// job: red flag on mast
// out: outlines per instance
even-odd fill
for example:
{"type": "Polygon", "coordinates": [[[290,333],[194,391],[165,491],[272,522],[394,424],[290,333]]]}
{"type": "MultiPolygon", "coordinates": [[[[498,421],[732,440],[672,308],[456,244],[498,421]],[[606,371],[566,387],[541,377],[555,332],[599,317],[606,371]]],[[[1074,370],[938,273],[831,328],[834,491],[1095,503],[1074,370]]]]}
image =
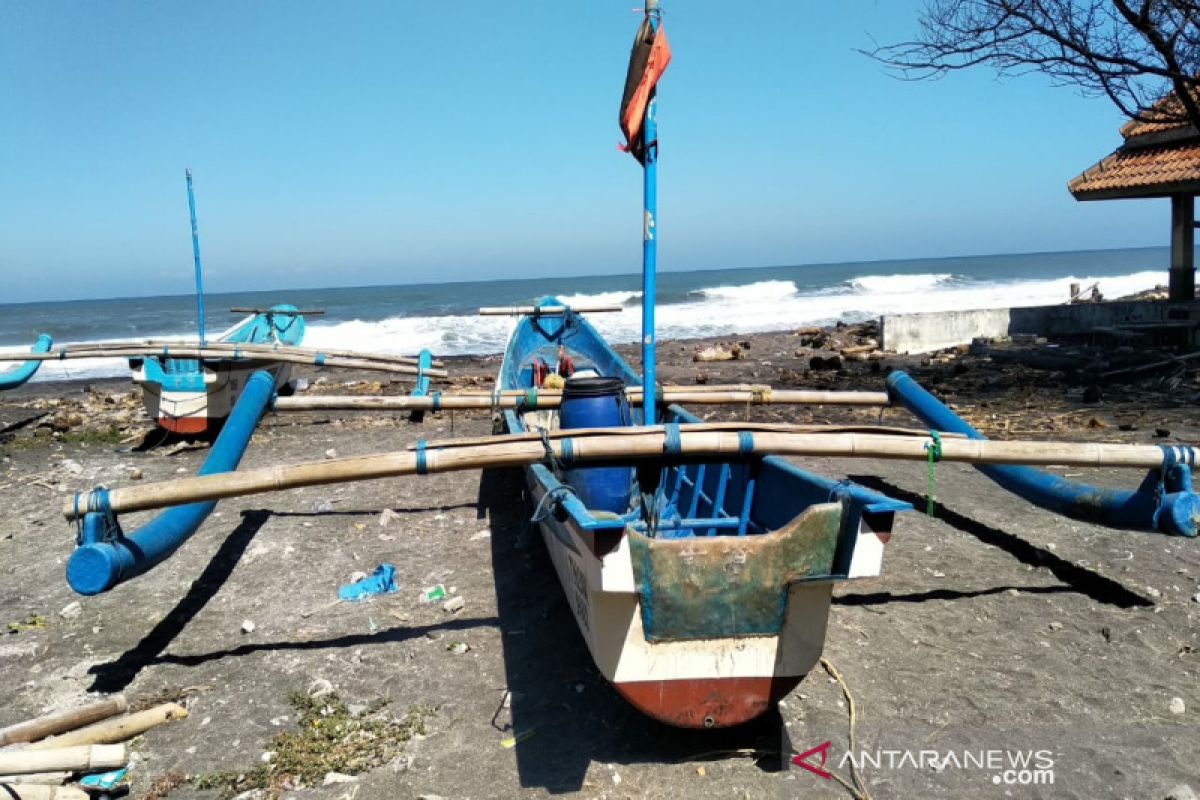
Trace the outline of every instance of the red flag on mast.
{"type": "Polygon", "coordinates": [[[639,27],[631,52],[619,118],[620,127],[626,138],[626,143],[621,149],[632,154],[639,162],[644,164],[645,146],[641,136],[645,110],[654,94],[657,82],[666,69],[671,57],[669,45],[661,24],[653,26],[648,16],[639,27]]]}

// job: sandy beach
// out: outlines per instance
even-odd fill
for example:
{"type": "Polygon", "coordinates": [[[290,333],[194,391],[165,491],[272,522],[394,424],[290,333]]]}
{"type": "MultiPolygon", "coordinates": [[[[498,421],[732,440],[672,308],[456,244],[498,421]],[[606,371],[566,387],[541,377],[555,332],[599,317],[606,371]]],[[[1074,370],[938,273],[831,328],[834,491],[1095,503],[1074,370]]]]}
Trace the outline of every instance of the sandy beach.
{"type": "MultiPolygon", "coordinates": [[[[168,479],[196,471],[207,451],[201,444],[132,449],[154,433],[128,380],[93,382],[33,383],[0,398],[0,726],[81,702],[92,693],[124,692],[135,705],[176,697],[188,707],[189,718],[150,731],[136,741],[131,797],[211,798],[245,793],[279,751],[277,734],[295,732],[304,709],[292,693],[341,698],[350,715],[375,715],[395,737],[372,767],[345,782],[282,786],[245,797],[343,798],[640,797],[850,798],[843,786],[788,763],[791,755],[830,742],[828,768],[846,777],[851,718],[843,690],[825,671],[812,672],[775,712],[738,730],[678,731],[641,717],[600,678],[578,633],[543,546],[522,517],[517,472],[457,473],[313,488],[227,500],[170,562],[99,597],[76,598],[62,575],[76,535],[59,510],[72,491],[168,479]],[[384,562],[395,565],[399,592],[356,604],[336,603],[338,586],[384,562]],[[423,589],[440,584],[463,604],[457,612],[419,599],[423,589]]],[[[1200,789],[1195,756],[1200,732],[1200,542],[1111,529],[1057,517],[1005,493],[967,465],[937,465],[935,515],[926,516],[927,470],[919,463],[810,459],[803,466],[913,503],[915,510],[898,517],[881,577],[838,586],[824,653],[854,699],[854,747],[880,756],[860,772],[872,798],[1167,798],[1180,783],[1200,789]],[[1050,753],[1053,785],[1005,784],[999,767],[932,768],[901,753],[1050,753]]],[[[757,382],[782,388],[881,389],[888,369],[906,369],[990,437],[1151,443],[1200,442],[1198,373],[1182,365],[1089,387],[1081,375],[1154,360],[1144,352],[1071,351],[1056,370],[1016,347],[1011,358],[958,352],[812,364],[871,332],[830,329],[804,338],[792,332],[660,343],[660,381],[679,384],[757,382]],[[740,352],[737,360],[697,364],[693,353],[715,343],[740,352]]],[[[347,412],[267,415],[255,434],[242,464],[251,467],[401,449],[420,438],[489,435],[490,415],[483,411],[431,414],[414,424],[406,416],[347,412]]],[[[877,409],[778,407],[703,408],[709,419],[876,423],[877,409]]],[[[351,372],[300,370],[312,393],[404,393],[409,385],[351,372]]],[[[500,356],[446,359],[453,378],[442,389],[490,388],[500,356]]],[[[1133,487],[1143,475],[1122,469],[1072,469],[1057,472],[1097,485],[1133,487]]],[[[885,424],[918,425],[904,410],[887,409],[885,424]]],[[[132,515],[122,523],[130,530],[150,515],[132,515]]]]}

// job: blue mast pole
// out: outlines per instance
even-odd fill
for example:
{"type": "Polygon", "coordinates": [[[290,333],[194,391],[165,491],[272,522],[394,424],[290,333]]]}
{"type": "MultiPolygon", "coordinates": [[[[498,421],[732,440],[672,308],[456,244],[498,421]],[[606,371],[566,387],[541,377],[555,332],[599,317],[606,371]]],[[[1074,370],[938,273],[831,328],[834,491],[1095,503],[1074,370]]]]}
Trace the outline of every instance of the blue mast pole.
{"type": "MultiPolygon", "coordinates": [[[[644,171],[644,209],[642,335],[643,387],[643,424],[654,424],[657,420],[656,407],[655,348],[655,289],[657,244],[656,225],[657,201],[657,164],[656,96],[652,94],[645,111],[642,131],[645,148],[644,171]]],[[[657,33],[660,17],[659,0],[645,0],[645,14],[653,29],[657,33]]]]}
{"type": "Polygon", "coordinates": [[[192,173],[190,167],[186,171],[186,177],[194,258],[199,340],[201,346],[206,345],[201,262],[198,240],[198,234],[193,186],[192,173]]]}

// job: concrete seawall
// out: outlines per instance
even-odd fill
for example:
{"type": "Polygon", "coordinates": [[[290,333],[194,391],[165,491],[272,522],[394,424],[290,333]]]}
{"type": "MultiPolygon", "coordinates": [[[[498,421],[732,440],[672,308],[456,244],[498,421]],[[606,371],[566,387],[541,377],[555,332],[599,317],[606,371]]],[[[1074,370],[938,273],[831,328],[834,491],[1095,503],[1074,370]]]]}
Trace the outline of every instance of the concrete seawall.
{"type": "Polygon", "coordinates": [[[1139,301],[953,311],[882,315],[881,321],[881,346],[886,350],[899,353],[922,353],[968,343],[975,337],[1000,338],[1017,334],[1029,334],[1052,337],[1084,334],[1106,328],[1134,332],[1145,330],[1180,328],[1180,336],[1193,344],[1200,344],[1200,302],[1174,303],[1159,301],[1139,301]]]}

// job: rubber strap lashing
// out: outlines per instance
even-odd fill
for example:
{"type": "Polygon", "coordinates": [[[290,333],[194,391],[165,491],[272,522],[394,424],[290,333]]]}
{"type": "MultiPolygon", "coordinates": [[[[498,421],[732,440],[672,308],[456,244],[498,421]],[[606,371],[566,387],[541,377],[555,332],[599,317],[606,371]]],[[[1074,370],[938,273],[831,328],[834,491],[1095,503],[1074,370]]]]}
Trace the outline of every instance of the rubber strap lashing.
{"type": "Polygon", "coordinates": [[[747,456],[753,454],[754,450],[754,440],[753,433],[749,431],[738,431],[738,452],[739,456],[747,456]]]}
{"type": "Polygon", "coordinates": [[[325,355],[321,353],[317,353],[314,357],[314,364],[317,366],[323,366],[325,363],[325,355]]]}
{"type": "Polygon", "coordinates": [[[570,467],[574,462],[574,449],[573,440],[568,437],[559,440],[560,448],[559,460],[564,467],[570,467]]]}
{"type": "Polygon", "coordinates": [[[430,394],[433,413],[441,410],[441,391],[435,391],[430,394]]]}
{"type": "Polygon", "coordinates": [[[666,423],[664,426],[664,435],[663,450],[664,454],[673,456],[680,455],[682,451],[682,443],[679,423],[666,423]]]}
{"type": "Polygon", "coordinates": [[[530,388],[526,389],[522,404],[529,410],[535,410],[537,407],[538,399],[537,388],[530,388]]]}
{"type": "Polygon", "coordinates": [[[415,453],[416,451],[416,473],[419,475],[427,475],[427,441],[421,438],[416,444],[415,453]]]}

